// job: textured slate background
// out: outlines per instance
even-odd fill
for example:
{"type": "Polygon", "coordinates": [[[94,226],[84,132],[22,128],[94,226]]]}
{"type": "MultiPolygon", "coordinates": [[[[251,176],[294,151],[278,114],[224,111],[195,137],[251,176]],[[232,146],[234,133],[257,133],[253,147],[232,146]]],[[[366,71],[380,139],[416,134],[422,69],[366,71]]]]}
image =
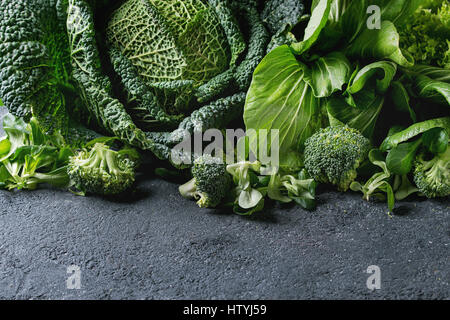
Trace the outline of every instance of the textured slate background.
{"type": "Polygon", "coordinates": [[[67,192],[56,190],[39,190],[32,192],[0,192],[0,299],[267,299],[449,299],[450,201],[446,200],[426,200],[416,199],[412,202],[403,202],[394,216],[388,216],[385,204],[363,202],[359,194],[330,192],[324,192],[319,195],[319,208],[314,212],[307,212],[295,207],[270,206],[263,212],[250,217],[240,217],[225,211],[200,210],[195,203],[179,197],[176,184],[140,175],[137,191],[124,200],[113,201],[94,197],[79,197],[67,192]],[[70,290],[66,288],[67,267],[74,264],[81,268],[81,290],[70,290]],[[381,289],[373,292],[366,287],[368,265],[378,265],[381,270],[381,289]]]}

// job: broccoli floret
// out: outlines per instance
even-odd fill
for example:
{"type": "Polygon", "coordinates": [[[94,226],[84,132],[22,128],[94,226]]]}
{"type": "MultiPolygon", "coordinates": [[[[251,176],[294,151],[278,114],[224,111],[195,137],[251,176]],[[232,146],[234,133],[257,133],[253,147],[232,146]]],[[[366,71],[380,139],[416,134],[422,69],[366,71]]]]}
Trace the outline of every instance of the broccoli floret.
{"type": "Polygon", "coordinates": [[[183,197],[196,199],[200,208],[213,208],[219,205],[220,203],[230,191],[231,187],[231,177],[226,170],[226,164],[220,159],[208,155],[204,155],[195,160],[191,171],[193,178],[185,184],[179,187],[179,191],[183,197]]]}
{"type": "Polygon", "coordinates": [[[322,129],[306,140],[304,153],[305,159],[305,167],[316,182],[323,183],[330,183],[337,186],[339,191],[347,191],[351,183],[357,176],[356,170],[359,166],[366,158],[371,147],[370,141],[366,138],[357,130],[346,126],[337,126],[335,127],[329,127],[322,129]]]}
{"type": "Polygon", "coordinates": [[[123,154],[117,151],[111,150],[106,144],[98,143],[93,146],[91,150],[83,150],[69,159],[68,172],[70,178],[75,187],[83,193],[90,193],[102,195],[113,195],[122,193],[131,187],[135,180],[135,162],[131,160],[123,154]]]}
{"type": "Polygon", "coordinates": [[[445,197],[450,195],[450,144],[445,152],[434,156],[428,161],[427,152],[423,151],[416,157],[414,173],[414,181],[420,192],[424,194],[427,198],[445,197]]]}

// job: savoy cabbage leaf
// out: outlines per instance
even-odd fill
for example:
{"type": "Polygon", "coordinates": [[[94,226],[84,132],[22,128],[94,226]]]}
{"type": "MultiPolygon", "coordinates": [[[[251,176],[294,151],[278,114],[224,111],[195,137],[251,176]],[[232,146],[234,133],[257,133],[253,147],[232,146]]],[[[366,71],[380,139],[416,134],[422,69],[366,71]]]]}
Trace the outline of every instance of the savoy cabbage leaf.
{"type": "Polygon", "coordinates": [[[127,0],[119,9],[115,11],[108,25],[107,36],[110,46],[119,50],[138,68],[140,76],[149,84],[157,82],[192,79],[198,81],[208,80],[227,69],[230,57],[226,36],[213,9],[208,7],[199,0],[182,1],[178,0],[165,1],[151,0],[127,0]]]}

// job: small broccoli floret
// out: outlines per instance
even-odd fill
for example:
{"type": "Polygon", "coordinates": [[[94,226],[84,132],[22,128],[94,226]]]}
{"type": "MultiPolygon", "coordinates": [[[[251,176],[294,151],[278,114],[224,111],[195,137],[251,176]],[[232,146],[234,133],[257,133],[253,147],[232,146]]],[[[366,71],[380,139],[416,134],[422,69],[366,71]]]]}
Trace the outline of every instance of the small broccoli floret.
{"type": "Polygon", "coordinates": [[[112,195],[119,194],[130,188],[133,184],[135,180],[135,163],[127,157],[119,152],[112,150],[106,145],[98,142],[90,151],[86,150],[81,151],[76,155],[69,159],[68,172],[70,178],[75,187],[83,193],[90,193],[102,195],[112,195]]]}
{"type": "Polygon", "coordinates": [[[359,166],[361,162],[365,160],[371,147],[370,141],[366,138],[357,130],[344,126],[338,126],[322,129],[306,140],[304,153],[305,159],[305,167],[316,182],[323,183],[330,183],[337,186],[339,191],[347,191],[351,183],[357,176],[356,170],[359,166]]]}
{"type": "Polygon", "coordinates": [[[429,159],[426,152],[423,151],[416,157],[414,173],[414,181],[420,192],[429,198],[442,197],[450,196],[450,144],[444,153],[433,156],[429,159]]]}
{"type": "Polygon", "coordinates": [[[231,187],[231,176],[227,173],[225,163],[220,159],[207,155],[205,155],[196,159],[191,170],[193,179],[178,188],[183,197],[196,199],[200,208],[213,208],[219,205],[220,203],[230,191],[231,187]]]}

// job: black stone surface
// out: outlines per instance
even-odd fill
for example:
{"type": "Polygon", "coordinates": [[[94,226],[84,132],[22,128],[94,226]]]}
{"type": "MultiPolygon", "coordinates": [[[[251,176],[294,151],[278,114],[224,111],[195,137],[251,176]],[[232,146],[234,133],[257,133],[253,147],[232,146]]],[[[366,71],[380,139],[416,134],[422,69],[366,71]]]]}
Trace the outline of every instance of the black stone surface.
{"type": "Polygon", "coordinates": [[[107,200],[95,197],[78,197],[67,192],[55,190],[40,190],[32,192],[0,192],[0,298],[5,299],[309,299],[449,299],[449,201],[425,201],[403,204],[402,215],[388,216],[385,204],[364,202],[357,194],[324,193],[320,195],[318,209],[314,212],[307,212],[295,207],[269,207],[266,211],[247,218],[234,215],[225,211],[200,210],[195,203],[179,197],[176,185],[156,179],[146,179],[139,184],[138,193],[125,202],[107,200]],[[81,290],[70,290],[66,288],[67,268],[70,264],[81,267],[81,290]],[[367,269],[372,264],[381,268],[381,289],[373,292],[366,287],[367,269]]]}

